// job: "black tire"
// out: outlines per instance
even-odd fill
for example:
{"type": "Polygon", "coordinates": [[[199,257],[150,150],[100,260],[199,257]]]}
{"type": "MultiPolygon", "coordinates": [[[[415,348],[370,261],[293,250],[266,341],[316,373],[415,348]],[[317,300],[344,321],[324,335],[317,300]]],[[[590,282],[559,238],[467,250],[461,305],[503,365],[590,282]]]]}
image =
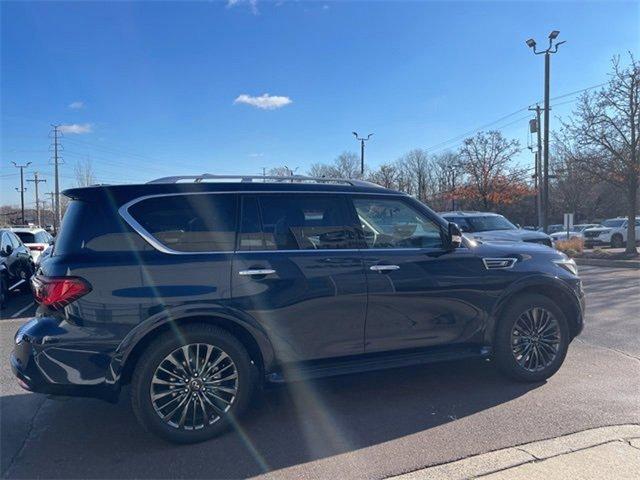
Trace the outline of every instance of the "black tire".
{"type": "MultiPolygon", "coordinates": [[[[227,331],[211,325],[203,324],[191,324],[180,329],[179,335],[171,331],[165,333],[154,339],[141,356],[132,377],[131,388],[131,398],[133,410],[138,420],[147,431],[171,442],[184,444],[205,441],[225,431],[246,408],[250,402],[258,381],[257,369],[242,343],[227,331]],[[189,430],[182,426],[173,426],[163,420],[154,408],[151,396],[152,381],[157,369],[168,355],[184,346],[193,344],[208,344],[226,353],[233,363],[237,373],[236,394],[228,410],[213,423],[189,430]]],[[[194,396],[194,408],[196,408],[196,401],[194,396]]]]}
{"type": "MultiPolygon", "coordinates": [[[[547,379],[556,373],[565,359],[569,342],[569,331],[567,319],[560,308],[549,298],[541,295],[533,294],[526,294],[514,300],[502,313],[497,327],[495,341],[495,358],[498,368],[507,376],[520,382],[539,382],[547,379]],[[526,368],[517,360],[513,345],[512,334],[517,321],[530,310],[535,309],[543,309],[551,315],[557,323],[557,328],[559,339],[555,356],[545,365],[534,371],[526,368]]],[[[526,363],[526,356],[521,356],[522,361],[526,363]]]]}
{"type": "Polygon", "coordinates": [[[614,248],[621,248],[625,246],[625,243],[621,234],[614,234],[611,238],[611,247],[614,248]]]}

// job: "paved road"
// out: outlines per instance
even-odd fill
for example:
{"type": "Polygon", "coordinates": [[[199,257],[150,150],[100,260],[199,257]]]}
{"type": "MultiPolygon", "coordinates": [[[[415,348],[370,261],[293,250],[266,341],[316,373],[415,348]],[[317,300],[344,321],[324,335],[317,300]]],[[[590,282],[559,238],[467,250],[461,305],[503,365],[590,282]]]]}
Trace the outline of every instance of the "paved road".
{"type": "MultiPolygon", "coordinates": [[[[222,478],[264,475],[275,478],[380,478],[479,453],[595,427],[626,423],[640,423],[640,295],[640,275],[637,270],[588,267],[582,269],[588,295],[587,327],[579,340],[572,343],[565,365],[549,382],[532,385],[515,384],[500,377],[489,362],[462,362],[401,369],[295,384],[266,391],[262,403],[252,409],[234,432],[200,445],[171,446],[140,431],[126,400],[114,406],[91,399],[54,400],[21,391],[11,379],[6,362],[2,362],[1,377],[2,474],[9,478],[49,477],[54,478],[141,477],[222,478]]],[[[13,333],[22,321],[7,319],[0,322],[1,358],[7,358],[13,333]]]]}

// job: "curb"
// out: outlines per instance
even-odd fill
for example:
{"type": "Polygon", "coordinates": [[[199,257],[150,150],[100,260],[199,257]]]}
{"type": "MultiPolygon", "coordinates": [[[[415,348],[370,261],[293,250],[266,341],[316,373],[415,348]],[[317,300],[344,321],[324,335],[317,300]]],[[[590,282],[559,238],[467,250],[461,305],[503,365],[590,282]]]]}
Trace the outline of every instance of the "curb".
{"type": "Polygon", "coordinates": [[[461,460],[429,467],[397,476],[389,477],[388,480],[460,480],[478,477],[526,464],[535,462],[601,445],[615,441],[632,442],[631,445],[640,443],[640,425],[634,424],[600,427],[545,440],[532,442],[466,458],[461,460]]]}
{"type": "Polygon", "coordinates": [[[640,261],[634,260],[616,260],[576,257],[573,258],[577,265],[606,267],[615,268],[625,268],[640,269],[640,261]]]}

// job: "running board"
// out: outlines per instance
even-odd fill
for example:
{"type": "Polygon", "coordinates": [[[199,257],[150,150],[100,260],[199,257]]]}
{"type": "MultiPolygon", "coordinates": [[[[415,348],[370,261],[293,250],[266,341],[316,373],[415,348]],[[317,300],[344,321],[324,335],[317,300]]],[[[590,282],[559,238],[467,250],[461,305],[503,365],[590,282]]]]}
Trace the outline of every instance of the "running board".
{"type": "Polygon", "coordinates": [[[10,291],[14,290],[26,281],[25,279],[22,279],[16,283],[8,288],[9,292],[10,291]]]}
{"type": "Polygon", "coordinates": [[[273,383],[281,383],[333,376],[342,375],[422,364],[471,358],[485,358],[491,355],[491,347],[469,346],[425,350],[376,354],[368,354],[340,359],[324,360],[316,362],[292,363],[281,366],[279,370],[266,376],[266,381],[273,383]]]}

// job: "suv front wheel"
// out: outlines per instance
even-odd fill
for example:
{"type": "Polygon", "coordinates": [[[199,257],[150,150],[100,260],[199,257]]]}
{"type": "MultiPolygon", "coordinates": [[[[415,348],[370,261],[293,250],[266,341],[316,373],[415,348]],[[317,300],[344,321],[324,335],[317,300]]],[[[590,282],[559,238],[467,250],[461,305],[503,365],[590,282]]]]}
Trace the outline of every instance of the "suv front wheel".
{"type": "Polygon", "coordinates": [[[611,238],[611,247],[614,248],[621,248],[625,246],[625,243],[623,238],[621,234],[614,234],[611,238]]]}
{"type": "Polygon", "coordinates": [[[169,441],[180,443],[194,443],[208,439],[224,431],[248,405],[257,381],[256,369],[243,345],[233,336],[226,331],[211,325],[193,324],[180,329],[179,333],[166,332],[153,341],[147,348],[139,360],[133,376],[131,393],[133,410],[141,424],[149,431],[169,441]]]}
{"type": "Polygon", "coordinates": [[[563,313],[553,301],[547,297],[535,294],[526,294],[516,300],[506,308],[501,317],[496,333],[495,357],[499,368],[504,373],[515,380],[527,382],[543,381],[555,374],[562,364],[566,355],[569,342],[569,331],[567,321],[563,313]]]}

